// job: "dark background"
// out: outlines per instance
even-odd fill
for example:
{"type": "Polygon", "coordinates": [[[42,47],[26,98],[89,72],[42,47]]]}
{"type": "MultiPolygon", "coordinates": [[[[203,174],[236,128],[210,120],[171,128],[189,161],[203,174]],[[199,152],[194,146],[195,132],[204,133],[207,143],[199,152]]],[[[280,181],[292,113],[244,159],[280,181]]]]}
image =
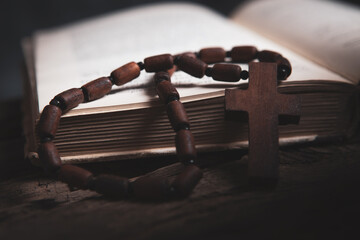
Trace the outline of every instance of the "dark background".
{"type": "MultiPolygon", "coordinates": [[[[70,191],[66,185],[46,179],[39,170],[29,166],[29,162],[23,158],[23,147],[24,141],[21,126],[23,116],[21,109],[21,78],[22,54],[20,46],[21,39],[32,34],[35,30],[53,27],[120,9],[154,2],[155,1],[79,0],[8,0],[6,4],[2,2],[0,6],[0,22],[2,33],[0,39],[0,136],[0,239],[45,239],[49,240],[66,239],[139,239],[139,236],[156,239],[258,239],[359,239],[359,218],[360,212],[359,201],[360,163],[359,132],[352,141],[330,144],[302,146],[280,150],[282,176],[278,189],[274,192],[265,192],[261,191],[247,192],[243,184],[246,168],[246,164],[238,153],[226,152],[211,156],[216,161],[204,169],[204,179],[197,191],[188,199],[166,203],[147,203],[127,201],[111,201],[101,198],[94,198],[86,191],[70,191]],[[223,162],[227,158],[232,161],[223,162]]],[[[118,171],[126,176],[137,176],[170,163],[156,159],[151,162],[147,159],[142,161],[101,164],[87,166],[98,173],[118,171]]],[[[206,5],[220,13],[228,16],[242,1],[221,0],[200,1],[195,2],[206,5]]],[[[157,173],[174,175],[174,164],[157,173]]]]}
{"type": "MultiPolygon", "coordinates": [[[[32,34],[36,30],[45,28],[54,27],[81,19],[94,16],[121,9],[146,4],[157,2],[177,2],[172,0],[162,1],[138,0],[124,0],[126,1],[113,0],[18,0],[6,1],[5,4],[3,0],[0,7],[0,23],[1,27],[0,48],[1,57],[0,66],[0,101],[18,99],[22,97],[22,88],[21,84],[22,78],[21,72],[22,56],[20,45],[21,39],[32,34]]],[[[243,1],[223,0],[199,0],[192,1],[209,7],[224,15],[228,15],[243,1]]],[[[348,3],[356,4],[356,0],[347,0],[348,3]]]]}

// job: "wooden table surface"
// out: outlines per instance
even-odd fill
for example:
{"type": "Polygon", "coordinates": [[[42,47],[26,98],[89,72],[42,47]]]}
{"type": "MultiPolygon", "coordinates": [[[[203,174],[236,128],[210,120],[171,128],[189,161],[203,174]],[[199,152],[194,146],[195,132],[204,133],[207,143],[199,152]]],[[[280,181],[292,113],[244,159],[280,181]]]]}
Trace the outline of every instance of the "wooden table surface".
{"type": "MultiPolygon", "coordinates": [[[[244,152],[236,151],[202,155],[204,177],[189,198],[168,202],[141,202],[133,200],[108,200],[93,192],[80,190],[70,191],[65,184],[49,179],[38,169],[32,166],[23,159],[23,140],[21,126],[21,112],[20,101],[0,102],[0,120],[2,128],[0,138],[0,239],[144,239],[326,239],[359,239],[360,196],[359,192],[360,174],[360,134],[349,140],[341,142],[293,147],[280,150],[280,179],[276,190],[256,190],[247,188],[247,156],[244,152]]],[[[129,177],[134,177],[145,173],[172,177],[180,171],[181,167],[174,159],[143,159],[139,160],[99,164],[88,164],[83,166],[96,172],[114,173],[129,177]]]]}

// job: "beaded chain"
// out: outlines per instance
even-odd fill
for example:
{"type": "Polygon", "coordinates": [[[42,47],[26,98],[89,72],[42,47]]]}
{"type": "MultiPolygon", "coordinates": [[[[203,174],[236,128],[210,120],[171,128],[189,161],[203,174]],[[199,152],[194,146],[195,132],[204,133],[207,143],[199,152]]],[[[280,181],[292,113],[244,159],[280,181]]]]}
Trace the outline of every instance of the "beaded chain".
{"type": "Polygon", "coordinates": [[[143,62],[130,62],[112,71],[109,77],[101,77],[86,84],[79,88],[73,88],[56,95],[42,111],[37,127],[37,133],[40,140],[38,151],[41,164],[46,173],[56,176],[61,181],[66,183],[72,188],[93,190],[108,197],[124,198],[132,196],[142,199],[159,200],[185,197],[189,195],[202,177],[202,171],[197,165],[197,156],[193,137],[190,128],[190,124],[183,105],[180,101],[180,96],[170,80],[171,74],[178,69],[198,78],[202,78],[205,75],[219,81],[234,82],[250,77],[248,71],[242,70],[239,65],[228,63],[247,63],[257,59],[261,62],[275,62],[278,66],[278,80],[285,80],[291,73],[291,66],[288,60],[278,53],[266,50],[258,51],[256,47],[250,46],[238,46],[227,52],[222,48],[205,48],[196,53],[188,52],[176,55],[164,54],[145,58],[143,62]],[[138,77],[143,69],[147,72],[156,72],[154,77],[157,93],[161,101],[166,105],[168,118],[172,127],[176,134],[175,139],[176,150],[178,159],[185,165],[184,170],[170,183],[167,178],[147,177],[141,177],[132,182],[126,178],[110,175],[100,175],[95,177],[91,172],[80,167],[71,165],[62,165],[58,151],[53,142],[60,120],[60,116],[82,103],[91,101],[101,98],[110,92],[113,85],[120,86],[138,77]],[[216,63],[211,67],[207,65],[216,63]]]}

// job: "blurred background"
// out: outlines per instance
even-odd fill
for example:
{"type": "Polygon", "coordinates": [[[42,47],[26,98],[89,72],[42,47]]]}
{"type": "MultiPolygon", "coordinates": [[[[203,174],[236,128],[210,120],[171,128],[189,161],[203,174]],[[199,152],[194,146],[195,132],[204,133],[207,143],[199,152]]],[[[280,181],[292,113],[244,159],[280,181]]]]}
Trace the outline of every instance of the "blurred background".
{"type": "MultiPolygon", "coordinates": [[[[0,101],[6,101],[22,98],[22,74],[21,72],[23,57],[20,45],[21,39],[30,35],[35,31],[39,29],[49,28],[58,26],[78,20],[99,15],[121,9],[147,4],[159,2],[177,2],[174,0],[161,1],[141,0],[45,0],[13,0],[9,1],[2,1],[0,8],[1,27],[0,48],[1,57],[0,66],[0,101]]],[[[244,1],[240,0],[236,1],[232,0],[198,0],[194,1],[186,1],[205,5],[226,16],[230,14],[238,5],[244,1]]],[[[354,5],[359,5],[356,0],[343,1],[354,5]]]]}

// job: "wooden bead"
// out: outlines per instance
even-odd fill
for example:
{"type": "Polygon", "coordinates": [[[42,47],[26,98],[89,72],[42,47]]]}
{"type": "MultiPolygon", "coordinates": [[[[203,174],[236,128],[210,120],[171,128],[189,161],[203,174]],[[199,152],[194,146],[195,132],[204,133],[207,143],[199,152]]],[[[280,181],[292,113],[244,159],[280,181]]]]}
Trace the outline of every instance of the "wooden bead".
{"type": "Polygon", "coordinates": [[[247,63],[256,59],[257,55],[257,48],[252,46],[240,46],[232,48],[230,55],[232,60],[232,62],[245,63],[247,63]]]}
{"type": "Polygon", "coordinates": [[[167,70],[172,68],[173,66],[173,56],[169,54],[161,54],[163,55],[158,55],[149,57],[144,59],[145,69],[146,72],[157,72],[167,70]]]}
{"type": "Polygon", "coordinates": [[[199,58],[204,62],[210,64],[210,63],[223,62],[225,59],[226,55],[226,51],[222,48],[204,48],[200,50],[199,54],[199,58]]]}
{"type": "Polygon", "coordinates": [[[180,101],[174,100],[176,101],[172,101],[167,104],[167,114],[170,121],[171,125],[174,130],[174,131],[178,131],[179,129],[188,128],[190,124],[187,116],[186,111],[183,105],[180,101]]]}
{"type": "Polygon", "coordinates": [[[175,194],[176,196],[181,197],[187,197],[192,191],[198,183],[202,177],[203,175],[202,171],[197,166],[193,165],[188,165],[190,166],[186,166],[185,170],[177,176],[173,183],[172,184],[173,189],[174,187],[175,194]]]}
{"type": "Polygon", "coordinates": [[[107,175],[100,175],[94,179],[93,184],[93,189],[97,192],[106,196],[119,198],[117,197],[124,197],[128,196],[129,192],[129,182],[127,178],[117,177],[119,176],[107,175]]]}
{"type": "Polygon", "coordinates": [[[174,64],[174,65],[172,69],[168,70],[168,71],[170,75],[171,77],[173,73],[178,70],[178,68],[175,62],[177,62],[178,58],[183,55],[186,55],[193,58],[197,58],[196,54],[193,52],[185,52],[181,53],[178,54],[174,55],[173,54],[174,64]]]}
{"type": "Polygon", "coordinates": [[[55,100],[56,98],[59,102],[60,101],[63,112],[66,112],[72,109],[77,106],[81,103],[84,102],[84,95],[82,89],[78,88],[74,88],[67,90],[55,96],[55,100]]]}
{"type": "Polygon", "coordinates": [[[212,69],[211,75],[214,80],[229,82],[236,82],[240,80],[241,76],[241,67],[237,65],[229,64],[215,64],[212,69]]]}
{"type": "Polygon", "coordinates": [[[180,55],[177,61],[177,65],[179,69],[193,76],[198,78],[202,78],[205,74],[205,71],[207,67],[207,64],[200,60],[189,56],[187,55],[180,55]]]}
{"type": "Polygon", "coordinates": [[[62,112],[60,108],[56,106],[52,105],[47,105],[42,111],[38,125],[38,134],[40,138],[46,138],[46,137],[50,138],[54,138],[59,125],[60,119],[62,112]]]}
{"type": "Polygon", "coordinates": [[[276,52],[267,50],[263,50],[258,53],[258,57],[257,57],[260,62],[275,62],[279,59],[282,58],[282,55],[276,52]]]}
{"type": "Polygon", "coordinates": [[[178,131],[177,131],[175,139],[177,156],[179,160],[185,164],[190,164],[194,163],[197,157],[193,136],[190,130],[182,129],[178,131]]]}
{"type": "Polygon", "coordinates": [[[58,170],[61,166],[62,165],[60,157],[57,149],[52,141],[48,141],[50,142],[45,142],[40,144],[39,147],[38,152],[41,163],[45,171],[49,173],[52,173],[58,170]]]}
{"type": "Polygon", "coordinates": [[[93,175],[92,173],[82,168],[76,166],[70,165],[63,165],[58,172],[58,176],[59,180],[68,184],[71,188],[88,189],[89,187],[89,183],[93,175]]]}
{"type": "Polygon", "coordinates": [[[100,98],[104,96],[110,92],[112,87],[112,83],[110,79],[107,77],[101,77],[86,84],[81,87],[84,93],[84,94],[86,101],[92,101],[100,98]]]}
{"type": "Polygon", "coordinates": [[[118,68],[111,72],[111,78],[112,78],[115,85],[119,86],[131,81],[132,80],[136,78],[140,75],[140,68],[138,64],[134,62],[130,62],[118,68]]]}
{"type": "Polygon", "coordinates": [[[170,193],[170,185],[168,179],[164,178],[156,177],[142,177],[131,183],[133,194],[136,198],[144,199],[149,200],[163,200],[169,197],[170,193]]]}
{"type": "Polygon", "coordinates": [[[162,102],[166,104],[172,100],[177,100],[180,98],[179,95],[178,91],[176,89],[172,84],[171,82],[167,81],[163,81],[159,83],[158,83],[156,87],[156,90],[159,97],[162,102]]]}

